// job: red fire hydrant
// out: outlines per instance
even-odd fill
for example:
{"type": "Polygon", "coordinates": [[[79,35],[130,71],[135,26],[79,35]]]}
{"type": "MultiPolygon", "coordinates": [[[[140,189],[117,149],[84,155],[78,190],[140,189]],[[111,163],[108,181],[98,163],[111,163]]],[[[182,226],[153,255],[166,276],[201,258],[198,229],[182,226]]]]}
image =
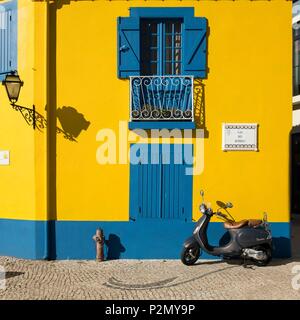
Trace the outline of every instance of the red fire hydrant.
{"type": "Polygon", "coordinates": [[[97,228],[96,233],[93,237],[93,239],[96,243],[96,261],[104,261],[104,234],[102,229],[98,229],[97,228]]]}

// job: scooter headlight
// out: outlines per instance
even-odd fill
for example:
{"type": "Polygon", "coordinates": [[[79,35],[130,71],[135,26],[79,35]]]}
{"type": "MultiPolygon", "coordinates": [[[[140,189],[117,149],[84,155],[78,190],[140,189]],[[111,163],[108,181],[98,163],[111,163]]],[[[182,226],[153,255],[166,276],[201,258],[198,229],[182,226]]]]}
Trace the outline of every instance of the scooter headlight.
{"type": "Polygon", "coordinates": [[[205,213],[207,209],[205,204],[201,204],[199,210],[200,208],[200,212],[204,214],[205,213]]]}

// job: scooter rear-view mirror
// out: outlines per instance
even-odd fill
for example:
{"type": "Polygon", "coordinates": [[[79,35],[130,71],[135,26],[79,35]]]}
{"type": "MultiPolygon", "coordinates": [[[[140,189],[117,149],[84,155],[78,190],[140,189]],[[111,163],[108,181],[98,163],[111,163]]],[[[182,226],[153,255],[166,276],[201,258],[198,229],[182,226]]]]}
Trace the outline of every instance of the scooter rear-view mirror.
{"type": "Polygon", "coordinates": [[[204,191],[202,190],[200,190],[200,194],[202,198],[202,202],[204,203],[204,191]]]}
{"type": "Polygon", "coordinates": [[[226,208],[232,208],[233,206],[234,205],[230,202],[229,202],[227,203],[226,204],[226,208]]]}
{"type": "Polygon", "coordinates": [[[221,201],[216,201],[216,203],[218,206],[219,207],[223,209],[226,209],[227,207],[225,203],[221,201]]]}

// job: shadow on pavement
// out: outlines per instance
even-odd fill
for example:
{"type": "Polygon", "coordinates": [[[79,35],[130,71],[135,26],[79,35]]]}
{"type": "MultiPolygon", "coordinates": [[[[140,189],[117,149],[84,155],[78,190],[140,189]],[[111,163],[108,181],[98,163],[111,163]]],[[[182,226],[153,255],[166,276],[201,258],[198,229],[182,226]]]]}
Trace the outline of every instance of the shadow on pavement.
{"type": "MultiPolygon", "coordinates": [[[[25,273],[23,272],[11,272],[7,271],[9,272],[5,272],[5,277],[6,279],[22,275],[25,273]]],[[[2,273],[0,273],[0,278],[2,278],[2,273]]]]}

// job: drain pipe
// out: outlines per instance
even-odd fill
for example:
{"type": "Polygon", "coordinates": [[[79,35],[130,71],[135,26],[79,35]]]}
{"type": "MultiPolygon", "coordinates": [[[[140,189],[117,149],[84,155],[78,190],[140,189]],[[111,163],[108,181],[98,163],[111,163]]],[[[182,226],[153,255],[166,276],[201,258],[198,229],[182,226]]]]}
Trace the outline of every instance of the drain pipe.
{"type": "MultiPolygon", "coordinates": [[[[49,196],[49,169],[48,148],[49,143],[48,138],[48,133],[47,131],[46,140],[46,158],[45,156],[46,162],[46,204],[45,211],[46,209],[45,224],[43,229],[44,237],[44,246],[42,260],[50,260],[51,242],[50,236],[51,232],[50,219],[51,213],[50,215],[49,196]]],[[[45,80],[45,100],[47,106],[49,106],[49,29],[50,31],[49,24],[49,5],[48,0],[45,4],[43,22],[44,37],[46,37],[45,42],[43,62],[44,63],[45,73],[44,82],[45,80]]],[[[34,14],[40,14],[41,12],[39,11],[34,14]]],[[[36,24],[35,23],[35,28],[38,28],[36,24]]]]}
{"type": "Polygon", "coordinates": [[[47,92],[46,101],[46,116],[48,124],[46,131],[47,137],[46,155],[47,167],[47,180],[46,184],[47,188],[47,211],[45,237],[45,243],[44,260],[56,259],[56,250],[53,251],[53,247],[56,248],[55,239],[56,202],[56,192],[55,188],[56,184],[56,163],[52,163],[56,157],[56,141],[53,140],[53,131],[51,117],[53,117],[53,108],[56,108],[56,93],[54,96],[51,82],[53,81],[53,71],[50,70],[51,66],[56,60],[56,50],[53,49],[53,41],[52,37],[56,35],[56,11],[55,2],[45,1],[45,19],[46,51],[46,55],[45,59],[46,65],[46,88],[47,92]],[[55,28],[51,27],[54,23],[55,28]],[[53,193],[55,189],[55,194],[53,193]]]}

